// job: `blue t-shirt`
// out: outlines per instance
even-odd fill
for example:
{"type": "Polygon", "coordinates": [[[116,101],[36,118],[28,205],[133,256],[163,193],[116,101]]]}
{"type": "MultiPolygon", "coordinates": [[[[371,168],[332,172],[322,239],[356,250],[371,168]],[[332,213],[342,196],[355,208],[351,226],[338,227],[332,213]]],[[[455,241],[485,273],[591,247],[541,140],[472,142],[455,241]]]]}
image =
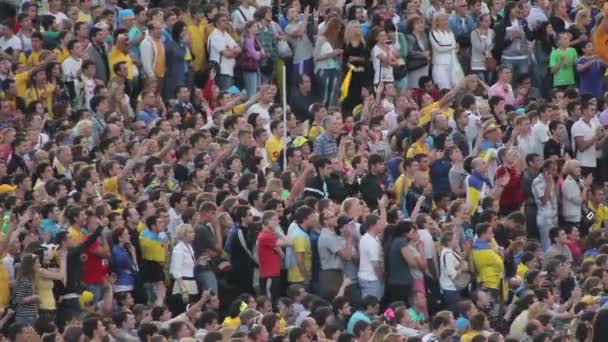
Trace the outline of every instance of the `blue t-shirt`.
{"type": "Polygon", "coordinates": [[[362,320],[366,322],[371,324],[371,320],[366,314],[361,311],[356,311],[350,318],[347,325],[347,332],[353,334],[354,334],[354,327],[357,322],[362,320]]]}
{"type": "Polygon", "coordinates": [[[582,71],[578,71],[579,77],[579,89],[581,94],[591,94],[598,99],[603,97],[601,82],[603,75],[604,63],[597,57],[593,57],[589,58],[582,56],[577,60],[576,65],[582,65],[587,63],[591,60],[595,60],[592,66],[582,71]]]}

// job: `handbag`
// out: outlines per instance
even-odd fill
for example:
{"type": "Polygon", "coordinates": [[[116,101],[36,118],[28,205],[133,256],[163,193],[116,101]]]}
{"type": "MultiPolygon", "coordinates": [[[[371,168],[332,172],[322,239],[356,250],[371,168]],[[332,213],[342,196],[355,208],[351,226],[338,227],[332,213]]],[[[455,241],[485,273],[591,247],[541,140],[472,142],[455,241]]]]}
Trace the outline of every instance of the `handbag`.
{"type": "Polygon", "coordinates": [[[400,80],[407,76],[407,72],[408,70],[406,64],[404,64],[406,63],[395,66],[393,66],[393,76],[395,80],[400,80]]]}
{"type": "MultiPolygon", "coordinates": [[[[250,55],[245,49],[239,56],[238,60],[238,64],[242,71],[254,72],[257,71],[260,65],[260,60],[257,60],[250,55]]],[[[256,38],[254,42],[254,47],[256,51],[260,51],[260,44],[256,38]]]]}
{"type": "Polygon", "coordinates": [[[595,222],[595,218],[596,214],[595,213],[588,205],[584,200],[581,207],[581,216],[580,227],[581,233],[585,233],[584,234],[588,233],[591,228],[595,222]]]}
{"type": "Polygon", "coordinates": [[[285,59],[290,58],[294,55],[293,54],[292,50],[289,44],[286,40],[279,40],[277,43],[277,50],[279,57],[285,59]]]}

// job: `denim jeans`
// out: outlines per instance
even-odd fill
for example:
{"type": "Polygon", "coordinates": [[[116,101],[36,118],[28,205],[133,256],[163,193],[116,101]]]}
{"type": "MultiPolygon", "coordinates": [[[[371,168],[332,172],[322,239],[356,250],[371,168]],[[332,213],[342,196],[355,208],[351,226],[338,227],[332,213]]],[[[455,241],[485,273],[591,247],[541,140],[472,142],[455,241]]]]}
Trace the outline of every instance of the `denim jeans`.
{"type": "Polygon", "coordinates": [[[329,107],[337,104],[337,94],[338,84],[340,73],[338,69],[319,69],[316,74],[318,87],[319,96],[322,98],[322,103],[327,107],[329,107]]]}
{"type": "Polygon", "coordinates": [[[86,289],[91,292],[94,296],[93,303],[97,303],[102,300],[103,294],[103,284],[85,284],[86,289]]]}
{"type": "Polygon", "coordinates": [[[441,289],[441,293],[444,301],[445,306],[456,315],[457,309],[457,305],[461,298],[460,293],[459,291],[455,290],[451,290],[441,289]]]}
{"type": "Polygon", "coordinates": [[[216,76],[215,81],[221,91],[225,91],[234,85],[234,78],[233,76],[225,75],[221,75],[221,74],[216,76]]]}
{"type": "Polygon", "coordinates": [[[364,297],[370,295],[375,296],[379,300],[383,299],[384,291],[384,286],[383,282],[378,280],[376,281],[370,281],[359,279],[359,283],[361,290],[361,296],[364,297]]]}
{"type": "Polygon", "coordinates": [[[246,90],[248,97],[253,97],[256,93],[257,90],[260,83],[260,73],[258,72],[252,72],[246,71],[248,72],[243,72],[242,77],[243,75],[244,86],[246,90]]]}
{"type": "Polygon", "coordinates": [[[513,74],[512,81],[519,80],[520,77],[525,74],[528,74],[530,65],[528,59],[508,59],[502,58],[502,64],[508,66],[511,70],[513,74]]]}
{"type": "Polygon", "coordinates": [[[218,284],[216,276],[214,272],[208,270],[206,271],[201,271],[197,272],[195,276],[200,292],[208,289],[217,293],[218,289],[218,284]]]}

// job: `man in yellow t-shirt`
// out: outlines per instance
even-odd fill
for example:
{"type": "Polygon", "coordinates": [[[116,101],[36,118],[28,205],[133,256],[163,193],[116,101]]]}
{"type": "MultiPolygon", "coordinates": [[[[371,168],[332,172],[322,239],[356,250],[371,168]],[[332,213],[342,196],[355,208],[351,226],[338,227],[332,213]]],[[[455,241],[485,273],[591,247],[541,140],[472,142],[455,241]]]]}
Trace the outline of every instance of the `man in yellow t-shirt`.
{"type": "Polygon", "coordinates": [[[296,210],[295,215],[297,227],[290,227],[288,234],[289,238],[293,240],[294,244],[288,256],[290,260],[287,261],[289,266],[288,273],[288,282],[293,283],[301,283],[308,284],[311,278],[312,262],[312,251],[310,239],[307,232],[312,228],[316,220],[316,215],[313,209],[307,206],[302,206],[296,210]]]}
{"type": "Polygon", "coordinates": [[[591,198],[588,202],[588,208],[595,213],[595,221],[591,228],[594,232],[603,228],[608,228],[608,207],[603,203],[605,199],[605,192],[603,186],[594,186],[591,190],[591,198]]]}
{"type": "Polygon", "coordinates": [[[115,44],[108,55],[108,60],[110,71],[110,77],[111,79],[117,76],[114,69],[115,65],[121,62],[125,63],[127,67],[127,79],[132,80],[134,76],[135,70],[135,66],[129,54],[128,43],[128,36],[126,31],[122,30],[117,30],[115,34],[115,44]]]}
{"type": "Polygon", "coordinates": [[[402,174],[398,177],[394,184],[394,191],[395,199],[398,205],[401,206],[403,194],[407,192],[413,182],[413,178],[414,172],[418,170],[418,163],[413,159],[406,158],[408,159],[403,160],[401,167],[402,174]]]}
{"type": "Polygon", "coordinates": [[[207,39],[206,32],[207,22],[204,16],[202,7],[198,6],[193,6],[190,10],[190,14],[184,18],[184,21],[187,25],[188,31],[190,35],[191,47],[192,53],[194,57],[193,70],[197,72],[204,70],[206,63],[206,45],[207,39]]]}
{"type": "Polygon", "coordinates": [[[87,233],[86,231],[83,231],[83,227],[85,226],[87,218],[86,212],[77,205],[66,207],[64,216],[68,221],[70,226],[68,229],[68,235],[70,239],[73,243],[78,244],[84,240],[87,233]]]}
{"type": "Polygon", "coordinates": [[[270,125],[271,134],[265,145],[266,153],[267,151],[268,162],[271,163],[277,161],[281,151],[285,148],[285,143],[283,140],[283,123],[278,120],[274,120],[270,125]]]}

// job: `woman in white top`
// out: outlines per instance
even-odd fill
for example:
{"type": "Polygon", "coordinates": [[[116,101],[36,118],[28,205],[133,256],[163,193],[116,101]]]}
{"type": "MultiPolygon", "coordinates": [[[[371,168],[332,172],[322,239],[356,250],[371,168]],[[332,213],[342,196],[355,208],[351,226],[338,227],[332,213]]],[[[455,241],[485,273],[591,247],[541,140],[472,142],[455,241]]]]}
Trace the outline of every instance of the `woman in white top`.
{"type": "Polygon", "coordinates": [[[329,107],[337,104],[337,94],[340,72],[340,61],[343,51],[341,47],[342,38],[340,33],[344,24],[339,18],[334,17],[327,23],[325,31],[319,35],[315,44],[313,55],[315,64],[315,73],[319,86],[318,91],[323,100],[323,104],[327,107],[329,107]]]}
{"type": "Polygon", "coordinates": [[[376,43],[371,52],[372,56],[371,56],[374,69],[374,76],[373,83],[375,87],[381,82],[394,82],[393,67],[399,64],[399,57],[395,54],[394,50],[389,42],[389,37],[385,30],[381,29],[377,31],[376,35],[373,39],[376,43]]]}
{"type": "Polygon", "coordinates": [[[440,89],[453,89],[460,81],[458,74],[462,75],[462,70],[457,58],[456,54],[458,47],[454,35],[450,29],[448,23],[448,15],[444,13],[436,13],[433,18],[432,30],[429,38],[432,49],[432,65],[433,63],[432,77],[434,81],[440,89]],[[458,68],[461,72],[456,72],[458,68]]]}
{"type": "Polygon", "coordinates": [[[581,207],[584,200],[587,196],[586,193],[591,182],[592,182],[592,178],[586,177],[584,183],[581,177],[581,165],[576,159],[570,159],[565,162],[563,168],[564,173],[567,175],[562,185],[562,194],[561,198],[562,214],[562,218],[567,225],[572,226],[579,226],[581,221],[581,207]]]}
{"type": "Polygon", "coordinates": [[[456,234],[452,231],[446,231],[443,235],[441,241],[443,247],[440,254],[439,264],[440,266],[440,277],[439,282],[442,295],[444,302],[449,310],[455,311],[457,304],[461,298],[460,294],[453,280],[457,276],[460,265],[463,259],[457,252],[459,244],[459,234],[456,234]]]}
{"type": "Polygon", "coordinates": [[[475,72],[480,78],[487,83],[493,82],[493,70],[487,70],[486,63],[486,59],[492,57],[491,51],[494,45],[493,43],[494,39],[494,31],[490,28],[491,24],[491,16],[488,14],[483,14],[479,17],[478,28],[471,33],[471,44],[472,48],[471,65],[471,70],[475,72]]]}
{"type": "Polygon", "coordinates": [[[181,224],[176,229],[176,237],[177,243],[173,249],[171,255],[170,274],[174,280],[174,284],[172,290],[172,295],[168,304],[174,316],[185,312],[186,306],[195,298],[199,291],[194,276],[195,259],[193,249],[191,244],[195,237],[195,232],[191,224],[181,224]]]}

